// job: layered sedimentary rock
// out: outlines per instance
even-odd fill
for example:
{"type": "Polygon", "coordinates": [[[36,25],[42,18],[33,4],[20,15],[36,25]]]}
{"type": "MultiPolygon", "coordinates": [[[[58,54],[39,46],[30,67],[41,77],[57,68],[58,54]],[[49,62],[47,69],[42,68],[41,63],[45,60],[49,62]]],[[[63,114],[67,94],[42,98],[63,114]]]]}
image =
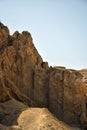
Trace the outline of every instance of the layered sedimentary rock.
{"type": "MultiPolygon", "coordinates": [[[[35,47],[30,33],[26,31],[21,32],[20,34],[17,30],[12,36],[9,33],[9,29],[1,23],[0,24],[0,125],[1,123],[0,128],[2,128],[8,130],[18,130],[20,129],[27,130],[28,128],[25,129],[24,126],[22,128],[13,122],[20,118],[20,113],[23,110],[19,110],[19,105],[21,108],[21,102],[24,106],[23,107],[27,109],[27,107],[37,107],[35,106],[42,107],[46,107],[58,118],[68,124],[72,126],[79,127],[86,129],[87,129],[87,85],[83,83],[85,82],[82,80],[87,78],[83,78],[82,73],[79,71],[73,70],[69,70],[64,67],[49,67],[48,63],[43,61],[41,57],[35,47]],[[14,108],[10,108],[10,103],[13,104],[14,108]],[[12,114],[10,114],[10,109],[14,110],[12,114]],[[16,117],[15,115],[15,110],[17,113],[16,117]],[[8,107],[4,104],[9,104],[8,107]],[[1,109],[3,108],[7,108],[5,110],[1,109]],[[17,104],[19,104],[17,108],[16,109],[17,104]],[[11,116],[13,117],[12,119],[11,121],[11,116]],[[15,125],[13,126],[8,126],[10,125],[15,125]],[[8,124],[5,123],[8,122],[8,124]]],[[[32,113],[35,110],[37,111],[35,112],[44,111],[40,109],[32,109],[32,113]]],[[[36,120],[41,115],[36,114],[35,121],[36,123],[32,125],[37,124],[36,120]]],[[[42,129],[51,129],[51,127],[46,128],[45,125],[42,129]]],[[[54,128],[54,130],[58,130],[59,126],[54,128]]],[[[45,122],[48,122],[46,118],[45,122]]],[[[59,129],[63,130],[63,128],[59,129]]],[[[58,119],[57,122],[59,122],[58,119]]],[[[23,119],[25,122],[24,118],[23,119]]],[[[41,119],[40,122],[42,121],[41,119]]],[[[31,121],[30,124],[31,126],[31,121]]],[[[67,130],[69,129],[68,127],[67,130]]]]}

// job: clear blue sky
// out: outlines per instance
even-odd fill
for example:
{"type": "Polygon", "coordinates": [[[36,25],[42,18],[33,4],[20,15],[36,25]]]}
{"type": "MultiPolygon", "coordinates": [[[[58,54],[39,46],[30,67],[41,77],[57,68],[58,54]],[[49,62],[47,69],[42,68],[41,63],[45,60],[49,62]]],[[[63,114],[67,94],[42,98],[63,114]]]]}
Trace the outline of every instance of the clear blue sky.
{"type": "Polygon", "coordinates": [[[0,21],[2,22],[9,27],[11,35],[14,31],[19,30],[19,32],[20,32],[24,30],[28,30],[32,35],[34,43],[44,61],[48,61],[49,65],[56,66],[64,66],[68,68],[79,69],[83,68],[87,68],[87,0],[0,0],[0,21]]]}

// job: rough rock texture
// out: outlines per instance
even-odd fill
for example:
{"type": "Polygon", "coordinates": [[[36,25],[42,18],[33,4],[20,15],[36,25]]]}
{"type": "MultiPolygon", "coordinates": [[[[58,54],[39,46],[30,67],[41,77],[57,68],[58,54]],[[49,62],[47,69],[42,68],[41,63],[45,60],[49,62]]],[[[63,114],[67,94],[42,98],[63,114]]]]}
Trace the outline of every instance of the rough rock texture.
{"type": "Polygon", "coordinates": [[[87,87],[83,84],[82,79],[82,75],[78,72],[74,70],[70,70],[63,68],[54,67],[53,69],[52,67],[48,69],[36,69],[35,73],[34,86],[34,97],[36,102],[41,106],[48,107],[50,111],[56,115],[59,119],[73,126],[83,127],[85,124],[87,128],[87,124],[84,122],[87,122],[87,95],[86,97],[87,87]]]}
{"type": "Polygon", "coordinates": [[[17,120],[22,111],[28,108],[28,106],[23,104],[23,103],[20,102],[14,99],[12,99],[7,101],[6,101],[2,103],[0,103],[0,130],[23,130],[19,127],[21,126],[18,126],[17,120]]]}
{"type": "Polygon", "coordinates": [[[3,111],[0,114],[3,118],[1,122],[3,124],[0,124],[0,130],[80,130],[78,129],[69,127],[69,126],[64,123],[60,121],[56,118],[45,108],[26,108],[28,107],[19,102],[15,100],[11,100],[6,102],[4,103],[6,104],[0,104],[1,106],[0,111],[1,112],[1,110],[3,111]],[[13,105],[11,106],[10,104],[12,103],[13,105]],[[3,110],[2,109],[3,109],[5,110],[3,110]]]}
{"type": "Polygon", "coordinates": [[[8,43],[9,35],[9,31],[7,27],[8,26],[3,26],[3,25],[0,21],[0,50],[1,48],[2,47],[8,43]]]}
{"type": "Polygon", "coordinates": [[[40,68],[36,68],[34,78],[34,99],[36,103],[37,101],[37,104],[41,107],[49,107],[49,91],[48,84],[49,86],[48,73],[49,75],[48,71],[49,69],[40,68]]]}
{"type": "Polygon", "coordinates": [[[84,104],[85,102],[85,109],[86,107],[85,112],[86,113],[84,117],[85,117],[84,122],[83,120],[84,126],[87,130],[87,69],[83,69],[79,71],[82,75],[82,79],[85,87],[86,88],[85,91],[85,96],[86,98],[84,104]]]}
{"type": "Polygon", "coordinates": [[[28,109],[22,112],[23,113],[19,116],[18,121],[19,127],[20,125],[22,129],[25,130],[71,130],[69,126],[65,124],[64,124],[60,121],[55,118],[47,109],[41,108],[43,109],[37,108],[30,108],[32,109],[28,109]]]}
{"type": "Polygon", "coordinates": [[[79,71],[82,75],[83,77],[83,81],[86,86],[87,86],[87,69],[83,69],[79,71]]]}
{"type": "Polygon", "coordinates": [[[33,107],[37,106],[34,101],[33,101],[22,93],[20,91],[16,85],[10,80],[4,76],[2,75],[4,74],[0,73],[0,102],[4,102],[9,100],[12,99],[17,99],[19,101],[23,102],[23,103],[28,105],[29,106],[35,106],[33,107]]]}
{"type": "Polygon", "coordinates": [[[28,106],[23,104],[23,103],[20,102],[14,99],[10,99],[12,100],[5,101],[4,103],[0,103],[0,123],[3,125],[9,126],[12,125],[17,125],[17,119],[20,114],[23,110],[28,108],[28,106]]]}
{"type": "MultiPolygon", "coordinates": [[[[2,34],[1,37],[3,34],[3,29],[5,34],[6,32],[6,38],[3,36],[5,40],[4,43],[6,45],[1,46],[0,51],[0,69],[4,74],[7,78],[8,76],[10,80],[20,89],[22,93],[26,94],[27,96],[32,98],[33,96],[33,85],[34,69],[36,66],[40,66],[42,63],[43,62],[42,59],[38,53],[36,49],[33,44],[32,38],[30,33],[26,31],[22,32],[22,34],[16,31],[12,36],[9,35],[9,31],[5,30],[6,27],[3,24],[1,29],[0,34],[2,34]],[[7,36],[9,36],[9,39],[7,39],[7,36]],[[8,41],[8,45],[7,43],[8,41]]],[[[0,43],[0,45],[2,45],[1,41],[0,43]]],[[[1,40],[2,42],[2,39],[0,39],[1,40]]]]}
{"type": "MultiPolygon", "coordinates": [[[[23,107],[24,108],[29,106],[31,107],[35,107],[37,106],[42,107],[46,107],[58,118],[68,124],[72,126],[84,128],[86,130],[87,128],[87,87],[86,80],[87,78],[81,75],[87,74],[82,72],[84,71],[69,70],[64,67],[49,67],[48,63],[43,61],[41,57],[34,46],[32,38],[30,33],[26,31],[24,31],[20,34],[17,30],[12,36],[9,34],[9,29],[1,23],[0,24],[0,125],[1,123],[0,128],[2,130],[27,130],[29,127],[25,129],[24,127],[28,127],[23,125],[21,129],[20,125],[17,125],[17,120],[21,119],[21,115],[20,114],[21,110],[19,110],[19,105],[21,108],[21,102],[23,107]],[[11,106],[10,108],[10,104],[14,104],[11,106]],[[15,114],[15,111],[17,111],[17,114],[15,114]]],[[[35,110],[36,110],[37,115],[36,119],[41,116],[39,115],[38,115],[40,111],[43,111],[42,115],[43,114],[45,110],[44,109],[32,109],[32,113],[35,110]]],[[[49,125],[49,118],[47,120],[48,114],[45,121],[40,120],[41,123],[47,126],[46,121],[49,125]]],[[[57,130],[57,129],[62,130],[67,130],[63,128],[64,127],[60,128],[58,125],[58,119],[57,121],[57,125],[58,127],[52,128],[52,129],[57,130]]],[[[43,129],[51,129],[50,125],[48,128],[44,127],[40,128],[43,129]]],[[[37,130],[34,128],[30,130],[37,130]]],[[[23,121],[25,121],[24,119],[25,117],[24,116],[23,121]]],[[[52,120],[54,122],[55,122],[53,118],[52,120]]],[[[37,121],[34,123],[37,124],[37,121]]],[[[27,111],[30,112],[30,110],[27,111]]],[[[69,128],[66,129],[68,130],[69,128]]]]}

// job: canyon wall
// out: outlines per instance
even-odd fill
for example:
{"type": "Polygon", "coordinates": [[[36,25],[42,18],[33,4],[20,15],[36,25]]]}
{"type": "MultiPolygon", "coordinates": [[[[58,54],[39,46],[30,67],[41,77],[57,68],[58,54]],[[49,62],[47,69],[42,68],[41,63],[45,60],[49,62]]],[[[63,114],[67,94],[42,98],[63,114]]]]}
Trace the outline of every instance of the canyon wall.
{"type": "Polygon", "coordinates": [[[80,127],[86,129],[87,129],[87,87],[85,83],[83,81],[83,75],[79,71],[63,68],[65,67],[49,67],[48,63],[43,61],[41,57],[35,47],[30,33],[26,31],[21,32],[20,34],[17,30],[13,35],[10,35],[9,30],[8,28],[1,23],[0,24],[0,95],[0,102],[4,102],[13,99],[13,98],[26,104],[29,106],[37,107],[46,107],[58,118],[68,124],[72,126],[80,127]]]}
{"type": "Polygon", "coordinates": [[[59,119],[73,126],[75,126],[75,125],[79,127],[84,126],[82,125],[87,125],[87,88],[83,83],[82,79],[83,79],[81,74],[75,70],[71,70],[63,68],[57,67],[51,67],[48,69],[36,69],[35,73],[34,86],[34,98],[37,103],[40,106],[44,107],[48,107],[50,111],[56,115],[59,119]]]}

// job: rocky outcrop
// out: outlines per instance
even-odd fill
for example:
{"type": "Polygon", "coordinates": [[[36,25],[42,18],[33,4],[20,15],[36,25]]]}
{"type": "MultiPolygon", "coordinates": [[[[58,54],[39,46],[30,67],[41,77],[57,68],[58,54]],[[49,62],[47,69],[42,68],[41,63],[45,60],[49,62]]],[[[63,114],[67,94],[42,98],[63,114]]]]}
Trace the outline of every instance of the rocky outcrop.
{"type": "Polygon", "coordinates": [[[23,110],[28,108],[28,106],[14,99],[12,99],[7,101],[6,101],[2,103],[0,103],[0,124],[4,125],[5,126],[17,125],[17,118],[18,118],[20,114],[23,110]]]}
{"type": "Polygon", "coordinates": [[[71,130],[71,128],[67,125],[60,121],[56,118],[45,108],[39,109],[41,108],[30,108],[32,109],[28,109],[22,112],[18,119],[18,123],[20,127],[21,126],[22,129],[25,130],[35,130],[33,129],[38,130],[59,130],[57,129],[62,130],[71,130]]]}
{"type": "MultiPolygon", "coordinates": [[[[42,63],[43,62],[42,59],[38,53],[35,47],[34,46],[32,39],[31,34],[26,31],[22,32],[22,34],[18,33],[20,32],[15,32],[11,37],[7,28],[7,30],[6,30],[4,25],[2,25],[2,29],[0,26],[1,29],[0,34],[2,34],[4,38],[3,31],[4,28],[4,33],[6,33],[6,36],[5,41],[3,45],[0,49],[0,70],[4,73],[5,77],[9,77],[9,78],[20,90],[23,93],[29,97],[33,98],[33,85],[34,69],[36,66],[40,66],[42,63]],[[8,40],[7,37],[7,36],[9,36],[8,40]]],[[[2,45],[1,41],[0,44],[1,45],[2,45]]]]}
{"type": "Polygon", "coordinates": [[[79,71],[82,75],[83,77],[83,81],[86,86],[87,86],[87,69],[83,69],[79,71]]]}
{"type": "Polygon", "coordinates": [[[75,70],[69,70],[64,68],[56,67],[52,68],[52,67],[48,69],[36,69],[35,73],[34,95],[35,101],[41,106],[48,107],[50,111],[56,115],[59,119],[73,126],[77,126],[80,127],[84,126],[84,122],[87,121],[87,101],[86,103],[87,97],[86,98],[87,87],[83,84],[82,79],[82,75],[78,72],[75,70]]]}
{"type": "Polygon", "coordinates": [[[38,130],[52,130],[50,129],[55,130],[78,130],[80,129],[72,128],[70,127],[61,121],[60,121],[52,114],[45,108],[30,108],[26,105],[25,105],[22,103],[14,99],[13,99],[6,101],[2,103],[0,103],[0,130],[35,130],[33,129],[38,130]]]}
{"type": "Polygon", "coordinates": [[[49,82],[48,77],[49,73],[48,70],[50,69],[38,68],[40,69],[36,68],[34,78],[34,101],[38,103],[37,104],[40,106],[38,107],[48,107],[49,105],[49,86],[48,88],[49,82]]]}
{"type": "Polygon", "coordinates": [[[33,101],[25,95],[22,93],[20,91],[16,85],[10,80],[4,76],[3,77],[2,73],[0,73],[0,102],[4,102],[12,99],[15,99],[24,103],[25,104],[27,104],[29,106],[35,106],[33,107],[38,106],[33,102],[35,101],[33,101]]]}
{"type": "Polygon", "coordinates": [[[9,28],[8,30],[7,26],[4,26],[0,21],[0,50],[2,46],[3,48],[4,44],[6,46],[7,43],[8,45],[9,33],[9,28]]]}
{"type": "Polygon", "coordinates": [[[0,73],[0,102],[2,102],[6,101],[10,99],[9,95],[7,91],[7,88],[5,87],[4,78],[2,73],[0,73]]]}
{"type": "Polygon", "coordinates": [[[71,126],[80,127],[86,129],[87,129],[87,86],[85,82],[85,85],[83,79],[83,75],[82,77],[83,71],[69,70],[64,67],[58,66],[60,67],[49,67],[48,63],[43,61],[41,57],[35,47],[30,33],[26,31],[21,32],[20,34],[17,30],[12,36],[9,33],[9,29],[1,23],[0,24],[0,125],[1,123],[0,128],[8,130],[17,130],[21,129],[26,130],[32,128],[30,127],[31,125],[34,130],[38,122],[35,120],[39,119],[39,117],[43,117],[43,113],[45,112],[50,113],[46,111],[48,110],[36,108],[38,109],[32,109],[32,112],[28,108],[26,116],[22,118],[24,123],[23,126],[20,120],[21,119],[22,121],[21,114],[22,110],[18,108],[23,104],[23,108],[34,107],[38,106],[41,107],[46,107],[60,120],[55,121],[54,122],[55,118],[50,121],[51,116],[53,119],[53,116],[48,114],[45,117],[44,122],[42,118],[41,119],[40,121],[42,124],[38,126],[43,130],[48,129],[52,129],[56,130],[58,129],[62,130],[71,129],[69,128],[64,128],[58,124],[58,122],[63,121],[71,126]],[[25,121],[25,117],[29,122],[29,117],[26,117],[28,113],[33,113],[33,117],[29,116],[34,120],[33,125],[32,124],[30,120],[29,126],[27,125],[25,121]],[[52,121],[56,124],[56,127],[52,126],[52,121]],[[13,104],[12,108],[10,108],[10,104],[13,104]],[[5,110],[1,109],[3,108],[7,108],[5,110]],[[11,114],[11,109],[13,109],[12,113],[11,114]],[[17,114],[14,114],[16,110],[17,114]],[[18,120],[20,122],[17,122],[17,118],[18,120]],[[16,123],[13,122],[16,121],[16,123]],[[15,107],[18,106],[17,108],[15,107]],[[33,112],[35,111],[36,113],[33,112]],[[34,116],[36,115],[37,117],[34,116]],[[19,126],[21,125],[22,127],[19,126]]]}

